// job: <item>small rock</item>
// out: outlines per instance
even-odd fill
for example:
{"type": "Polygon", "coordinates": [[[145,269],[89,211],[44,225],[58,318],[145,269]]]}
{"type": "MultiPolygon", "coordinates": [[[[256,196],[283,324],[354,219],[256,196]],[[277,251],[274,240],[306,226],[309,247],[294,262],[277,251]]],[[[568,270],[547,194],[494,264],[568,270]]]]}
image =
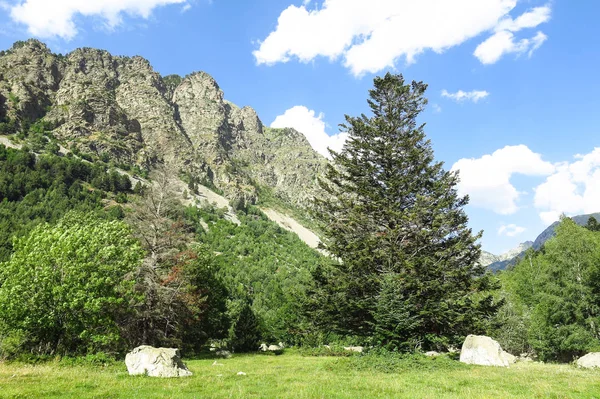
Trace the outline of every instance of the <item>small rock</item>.
{"type": "Polygon", "coordinates": [[[360,346],[351,346],[347,347],[344,347],[344,350],[358,353],[362,353],[364,351],[364,347],[360,346]]]}
{"type": "Polygon", "coordinates": [[[435,351],[427,351],[429,352],[425,352],[425,356],[432,357],[440,356],[440,353],[435,351]]]}
{"type": "Polygon", "coordinates": [[[248,375],[244,372],[241,371],[236,374],[239,376],[244,376],[248,375]]]}
{"type": "Polygon", "coordinates": [[[223,366],[223,364],[216,362],[218,361],[213,361],[215,362],[211,365],[214,366],[223,366]]]}
{"type": "Polygon", "coordinates": [[[259,348],[260,351],[264,352],[268,351],[268,346],[264,343],[262,343],[259,348]]]}

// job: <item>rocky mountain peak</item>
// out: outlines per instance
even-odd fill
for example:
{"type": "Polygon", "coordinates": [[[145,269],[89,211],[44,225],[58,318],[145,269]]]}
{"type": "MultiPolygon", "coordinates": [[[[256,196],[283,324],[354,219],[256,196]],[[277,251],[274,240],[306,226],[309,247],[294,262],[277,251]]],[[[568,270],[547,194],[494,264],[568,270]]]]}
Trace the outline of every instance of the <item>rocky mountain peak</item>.
{"type": "MultiPolygon", "coordinates": [[[[186,76],[175,91],[175,96],[179,95],[179,97],[186,95],[192,95],[196,98],[209,101],[223,102],[224,96],[222,91],[217,83],[212,76],[205,72],[201,71],[200,72],[196,72],[186,76]]],[[[177,102],[176,97],[174,97],[174,101],[177,102]]]]}
{"type": "Polygon", "coordinates": [[[174,163],[191,180],[203,183],[221,191],[233,201],[255,202],[262,188],[268,188],[269,193],[294,206],[305,206],[316,189],[316,177],[324,168],[327,161],[310,147],[304,135],[291,129],[272,129],[264,127],[256,111],[249,106],[239,107],[226,100],[217,82],[207,72],[195,72],[183,78],[177,75],[160,76],[146,59],[138,56],[133,57],[113,56],[107,51],[88,48],[76,49],[65,57],[52,54],[43,43],[33,40],[16,44],[11,49],[0,54],[0,123],[7,121],[18,129],[25,129],[30,124],[43,121],[53,137],[63,146],[79,153],[124,165],[135,165],[144,168],[163,162],[174,163]]]}

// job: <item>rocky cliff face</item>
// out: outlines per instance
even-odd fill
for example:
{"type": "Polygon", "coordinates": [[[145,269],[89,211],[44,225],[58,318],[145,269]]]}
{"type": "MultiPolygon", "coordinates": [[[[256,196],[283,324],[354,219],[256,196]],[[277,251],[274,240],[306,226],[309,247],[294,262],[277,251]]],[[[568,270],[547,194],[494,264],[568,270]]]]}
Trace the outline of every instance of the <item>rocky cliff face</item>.
{"type": "Polygon", "coordinates": [[[223,93],[213,78],[204,72],[194,73],[184,78],[173,75],[163,78],[153,70],[148,61],[140,57],[116,57],[105,51],[86,48],[76,50],[65,56],[52,54],[45,45],[35,40],[16,43],[10,50],[0,53],[0,122],[17,126],[16,131],[26,132],[30,124],[41,122],[64,147],[101,159],[148,168],[159,162],[173,163],[192,179],[222,190],[229,198],[255,203],[260,189],[266,188],[278,197],[295,206],[304,206],[316,188],[315,179],[322,172],[327,161],[313,150],[303,135],[292,129],[267,129],[251,107],[240,108],[225,100],[223,93]]]}

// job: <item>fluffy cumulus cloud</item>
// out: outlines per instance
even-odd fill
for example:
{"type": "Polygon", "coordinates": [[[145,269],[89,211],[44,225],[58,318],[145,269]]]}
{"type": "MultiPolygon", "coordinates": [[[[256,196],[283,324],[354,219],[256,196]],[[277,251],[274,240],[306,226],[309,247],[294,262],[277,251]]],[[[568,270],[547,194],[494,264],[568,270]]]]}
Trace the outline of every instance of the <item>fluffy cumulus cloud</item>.
{"type": "Polygon", "coordinates": [[[127,15],[148,18],[156,7],[174,4],[187,4],[185,0],[48,0],[24,0],[10,6],[10,16],[16,22],[26,25],[30,34],[40,37],[60,37],[67,40],[75,37],[78,31],[75,21],[76,16],[94,16],[102,18],[110,29],[122,23],[123,15],[127,15]]]}
{"type": "Polygon", "coordinates": [[[507,146],[492,153],[476,159],[461,159],[453,165],[452,170],[458,170],[460,174],[460,182],[457,189],[461,195],[469,194],[472,206],[491,210],[500,214],[513,214],[519,209],[518,200],[522,194],[511,183],[510,179],[515,174],[520,174],[528,176],[548,176],[555,172],[555,166],[543,160],[540,154],[534,153],[525,144],[515,146],[507,146]]]}
{"type": "Polygon", "coordinates": [[[526,231],[525,227],[518,226],[515,224],[511,224],[505,225],[503,224],[498,230],[498,235],[504,235],[508,237],[514,237],[526,231]]]}
{"type": "Polygon", "coordinates": [[[454,93],[451,93],[444,89],[441,94],[443,98],[444,97],[449,98],[457,102],[462,102],[466,100],[471,101],[476,103],[481,100],[489,96],[489,93],[486,91],[472,90],[474,91],[467,92],[460,90],[454,93]]]}
{"type": "Polygon", "coordinates": [[[328,147],[335,151],[341,151],[342,147],[348,136],[346,133],[339,133],[331,136],[326,133],[326,125],[323,119],[325,115],[321,113],[317,115],[314,110],[310,110],[304,106],[295,106],[283,112],[284,114],[277,116],[270,126],[276,128],[293,128],[304,134],[311,145],[314,149],[325,157],[329,157],[328,147]]]}
{"type": "Polygon", "coordinates": [[[576,156],[575,162],[566,162],[558,164],[554,173],[547,177],[546,181],[535,189],[534,205],[540,212],[540,216],[544,223],[549,224],[559,219],[560,214],[564,213],[570,216],[596,212],[600,212],[600,148],[595,148],[590,154],[576,156]]]}
{"type": "Polygon", "coordinates": [[[492,64],[497,62],[504,55],[512,53],[520,54],[527,53],[529,57],[546,41],[547,37],[544,33],[540,31],[533,37],[529,39],[526,38],[516,41],[513,33],[506,31],[502,31],[496,33],[477,47],[474,54],[483,64],[492,64]]]}
{"type": "Polygon", "coordinates": [[[532,37],[519,39],[515,38],[515,33],[523,29],[534,28],[543,23],[547,22],[551,16],[551,8],[548,6],[534,8],[526,12],[514,20],[509,17],[502,19],[495,28],[495,33],[476,48],[474,55],[484,64],[492,64],[496,62],[503,56],[507,54],[514,53],[518,55],[527,53],[529,57],[547,40],[547,36],[543,32],[539,31],[532,37]]]}
{"type": "Polygon", "coordinates": [[[321,55],[332,60],[342,57],[344,64],[355,75],[377,72],[387,67],[393,67],[399,57],[404,57],[408,63],[413,63],[418,55],[428,49],[439,53],[489,31],[494,32],[493,36],[486,40],[478,47],[475,55],[486,64],[497,60],[504,54],[530,52],[541,45],[545,39],[541,32],[532,39],[515,40],[514,34],[522,29],[533,28],[548,20],[550,16],[550,7],[537,7],[512,20],[509,14],[517,4],[517,0],[325,0],[320,5],[305,1],[301,6],[291,5],[280,14],[276,27],[260,44],[259,48],[253,53],[258,64],[271,64],[288,61],[294,58],[306,63],[321,55]]]}

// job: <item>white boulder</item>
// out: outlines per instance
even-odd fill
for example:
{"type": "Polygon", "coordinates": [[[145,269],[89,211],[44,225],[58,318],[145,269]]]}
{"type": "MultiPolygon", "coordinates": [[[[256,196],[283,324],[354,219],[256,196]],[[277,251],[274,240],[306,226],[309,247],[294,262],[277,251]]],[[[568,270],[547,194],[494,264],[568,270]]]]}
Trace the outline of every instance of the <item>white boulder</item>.
{"type": "Polygon", "coordinates": [[[280,342],[279,345],[268,345],[268,346],[264,343],[262,343],[259,348],[260,351],[265,352],[270,352],[275,354],[279,354],[283,353],[284,345],[280,342]]]}
{"type": "Polygon", "coordinates": [[[130,375],[147,375],[151,377],[163,377],[163,378],[192,376],[192,374],[181,360],[178,349],[172,348],[156,348],[144,345],[136,348],[126,355],[125,362],[130,375]]]}
{"type": "Polygon", "coordinates": [[[351,346],[347,347],[344,347],[344,350],[358,353],[362,353],[364,351],[364,347],[360,346],[351,346]]]}
{"type": "Polygon", "coordinates": [[[585,355],[576,360],[576,364],[578,367],[585,368],[600,368],[600,352],[593,352],[585,355]]]}
{"type": "Polygon", "coordinates": [[[465,340],[462,347],[460,355],[460,362],[468,364],[490,366],[509,367],[510,364],[516,362],[516,357],[504,351],[498,342],[487,336],[481,336],[469,335],[465,340]]]}

